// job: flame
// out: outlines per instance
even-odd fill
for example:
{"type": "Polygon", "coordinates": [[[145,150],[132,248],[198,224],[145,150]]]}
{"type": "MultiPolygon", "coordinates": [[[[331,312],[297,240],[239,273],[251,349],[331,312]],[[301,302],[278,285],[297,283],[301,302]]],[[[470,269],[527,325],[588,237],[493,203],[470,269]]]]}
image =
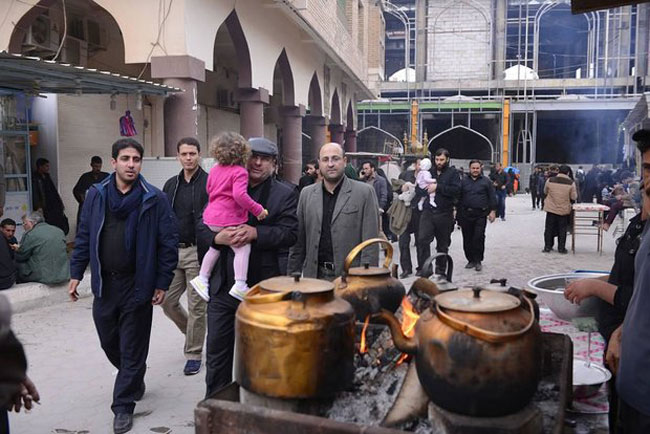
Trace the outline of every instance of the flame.
{"type": "Polygon", "coordinates": [[[366,334],[369,323],[369,321],[370,315],[366,316],[366,317],[362,331],[359,352],[362,354],[366,353],[368,350],[367,351],[366,340],[366,334]]]}
{"type": "MultiPolygon", "coordinates": [[[[415,326],[420,316],[416,312],[412,304],[406,295],[401,302],[403,316],[401,325],[403,333],[408,337],[412,337],[415,332],[415,326]]],[[[406,360],[410,355],[403,353],[395,364],[398,366],[406,360]]]]}

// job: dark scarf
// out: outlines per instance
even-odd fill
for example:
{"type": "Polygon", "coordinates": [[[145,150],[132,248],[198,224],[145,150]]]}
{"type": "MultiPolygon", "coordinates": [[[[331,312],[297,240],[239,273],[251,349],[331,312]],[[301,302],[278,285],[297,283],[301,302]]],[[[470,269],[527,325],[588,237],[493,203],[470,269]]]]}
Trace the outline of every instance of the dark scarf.
{"type": "Polygon", "coordinates": [[[122,220],[126,219],[125,236],[125,247],[127,252],[131,253],[135,240],[138,216],[144,190],[140,182],[140,178],[137,179],[128,193],[124,195],[119,192],[116,185],[115,174],[112,174],[108,189],[108,195],[107,204],[110,212],[115,215],[118,219],[122,220]]]}

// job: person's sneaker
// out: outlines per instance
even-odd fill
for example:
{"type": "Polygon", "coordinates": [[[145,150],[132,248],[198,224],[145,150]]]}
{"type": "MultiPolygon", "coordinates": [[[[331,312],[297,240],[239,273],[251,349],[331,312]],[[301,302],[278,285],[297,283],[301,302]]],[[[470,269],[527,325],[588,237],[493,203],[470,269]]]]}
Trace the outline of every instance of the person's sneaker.
{"type": "Polygon", "coordinates": [[[566,249],[558,249],[558,253],[563,254],[567,254],[568,252],[568,250],[566,249]]]}
{"type": "Polygon", "coordinates": [[[506,221],[506,218],[505,217],[501,217],[502,222],[503,221],[506,221]]]}
{"type": "Polygon", "coordinates": [[[239,301],[243,301],[246,295],[249,290],[249,288],[246,282],[236,281],[235,283],[230,290],[229,293],[231,296],[239,300],[239,301]]]}
{"type": "Polygon", "coordinates": [[[552,249],[547,247],[543,247],[545,248],[541,251],[544,253],[548,253],[551,252],[552,249]]]}
{"type": "Polygon", "coordinates": [[[184,368],[184,375],[188,375],[186,376],[193,375],[199,373],[201,366],[201,360],[187,360],[187,361],[184,368]]]}
{"type": "Polygon", "coordinates": [[[143,380],[140,387],[134,396],[134,401],[140,401],[143,397],[145,393],[146,389],[146,386],[144,380],[143,380]]]}
{"type": "Polygon", "coordinates": [[[130,431],[133,425],[133,415],[126,413],[119,413],[115,415],[113,425],[113,432],[116,434],[122,434],[130,431]]]}
{"type": "Polygon", "coordinates": [[[403,271],[399,276],[400,279],[403,279],[408,277],[413,273],[410,271],[403,271]]]}
{"type": "Polygon", "coordinates": [[[476,263],[475,268],[476,271],[481,271],[482,269],[482,265],[480,261],[476,263]]]}
{"type": "Polygon", "coordinates": [[[207,302],[210,300],[209,291],[209,283],[208,279],[204,278],[205,277],[199,275],[190,281],[191,285],[200,297],[207,302]]]}
{"type": "Polygon", "coordinates": [[[465,269],[468,269],[475,268],[476,264],[475,263],[470,261],[466,264],[465,269]]]}

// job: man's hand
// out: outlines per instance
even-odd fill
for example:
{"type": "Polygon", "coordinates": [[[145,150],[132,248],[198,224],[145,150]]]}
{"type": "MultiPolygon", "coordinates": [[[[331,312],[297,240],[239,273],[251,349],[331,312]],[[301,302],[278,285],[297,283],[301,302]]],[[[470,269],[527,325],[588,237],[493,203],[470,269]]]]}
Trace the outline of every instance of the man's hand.
{"type": "Polygon", "coordinates": [[[618,367],[620,360],[621,351],[622,325],[621,325],[611,335],[607,350],[606,357],[606,363],[611,371],[615,376],[617,373],[618,367]]]}
{"type": "Polygon", "coordinates": [[[165,291],[161,289],[155,289],[154,294],[152,298],[152,305],[159,305],[164,301],[165,295],[165,291]]]}
{"type": "Polygon", "coordinates": [[[20,245],[18,244],[11,244],[9,245],[10,247],[13,251],[17,251],[19,249],[20,245]]]}
{"type": "Polygon", "coordinates": [[[437,189],[437,183],[431,183],[427,188],[428,193],[431,194],[435,193],[437,189]]]}
{"type": "Polygon", "coordinates": [[[250,244],[257,239],[257,232],[256,228],[245,224],[239,226],[233,238],[233,244],[230,245],[233,247],[240,247],[246,244],[250,244]]]}
{"type": "Polygon", "coordinates": [[[500,188],[501,190],[505,190],[506,186],[504,185],[503,184],[500,188]]]}
{"type": "Polygon", "coordinates": [[[238,232],[239,226],[235,227],[229,227],[225,228],[219,232],[215,235],[214,240],[215,244],[221,245],[225,245],[229,246],[233,245],[235,236],[238,232]]]}
{"type": "Polygon", "coordinates": [[[593,295],[593,286],[597,284],[593,279],[581,279],[570,283],[566,288],[564,292],[565,298],[575,304],[580,304],[581,301],[588,297],[593,295]]]}
{"type": "Polygon", "coordinates": [[[40,396],[33,382],[26,376],[25,380],[21,383],[19,391],[12,397],[9,408],[9,411],[15,410],[16,412],[20,412],[20,409],[24,406],[25,410],[31,410],[33,406],[33,402],[40,402],[40,396]]]}
{"type": "Polygon", "coordinates": [[[492,224],[495,221],[496,217],[496,213],[495,211],[491,211],[488,215],[488,219],[492,224]]]}
{"type": "Polygon", "coordinates": [[[70,298],[72,302],[76,302],[79,298],[79,295],[77,289],[80,282],[79,280],[75,279],[71,279],[69,283],[68,293],[70,298]]]}

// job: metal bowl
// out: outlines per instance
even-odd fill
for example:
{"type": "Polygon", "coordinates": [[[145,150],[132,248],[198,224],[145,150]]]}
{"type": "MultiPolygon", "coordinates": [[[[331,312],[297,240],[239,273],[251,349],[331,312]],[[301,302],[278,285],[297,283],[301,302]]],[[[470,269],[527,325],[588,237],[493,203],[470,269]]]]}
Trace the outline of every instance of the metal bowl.
{"type": "Polygon", "coordinates": [[[604,383],[610,380],[612,376],[611,372],[601,364],[592,362],[588,365],[585,359],[579,358],[574,358],[573,363],[573,395],[574,399],[587,398],[596,395],[604,383]]]}
{"type": "Polygon", "coordinates": [[[595,316],[598,308],[598,301],[596,297],[589,297],[585,299],[578,305],[572,303],[564,297],[564,292],[566,285],[572,281],[589,278],[598,278],[608,275],[604,273],[567,273],[565,274],[559,274],[542,276],[531,279],[527,285],[528,290],[537,294],[542,303],[546,305],[558,318],[568,321],[578,317],[590,317],[595,316]]]}

